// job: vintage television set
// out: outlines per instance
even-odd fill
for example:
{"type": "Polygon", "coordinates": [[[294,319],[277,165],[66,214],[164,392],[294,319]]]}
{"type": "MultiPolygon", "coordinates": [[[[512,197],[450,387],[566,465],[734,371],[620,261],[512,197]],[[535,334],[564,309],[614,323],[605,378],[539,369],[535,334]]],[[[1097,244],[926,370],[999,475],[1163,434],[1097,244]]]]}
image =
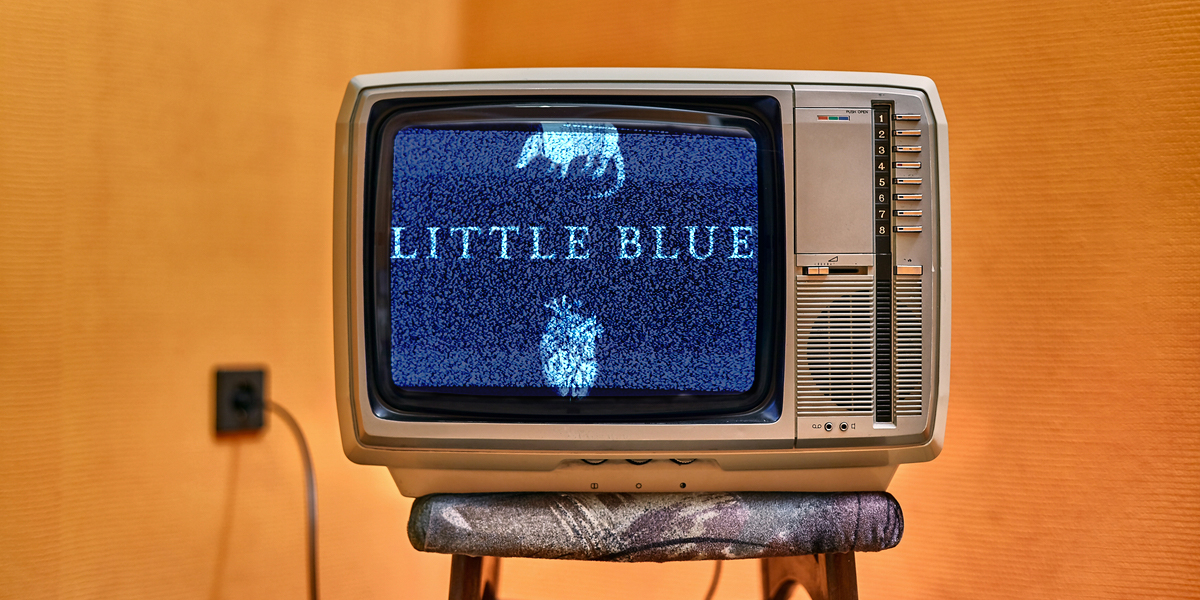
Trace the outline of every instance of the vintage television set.
{"type": "Polygon", "coordinates": [[[941,449],[947,412],[950,345],[950,213],[947,123],[934,83],[925,77],[873,73],[684,69],[507,69],[394,73],[357,76],[350,83],[337,121],[334,230],[334,307],[337,401],[344,450],[355,463],[388,466],[402,493],[517,491],[883,491],[901,463],[931,460],[941,449]]]}

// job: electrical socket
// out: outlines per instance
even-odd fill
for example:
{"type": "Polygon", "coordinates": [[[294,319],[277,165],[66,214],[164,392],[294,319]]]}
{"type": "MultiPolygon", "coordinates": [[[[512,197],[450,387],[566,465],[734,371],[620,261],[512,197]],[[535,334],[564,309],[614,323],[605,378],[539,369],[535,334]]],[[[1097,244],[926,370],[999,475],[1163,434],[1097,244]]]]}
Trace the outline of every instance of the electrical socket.
{"type": "Polygon", "coordinates": [[[258,431],[264,426],[265,369],[229,370],[216,369],[216,414],[215,425],[217,434],[226,434],[258,431]]]}

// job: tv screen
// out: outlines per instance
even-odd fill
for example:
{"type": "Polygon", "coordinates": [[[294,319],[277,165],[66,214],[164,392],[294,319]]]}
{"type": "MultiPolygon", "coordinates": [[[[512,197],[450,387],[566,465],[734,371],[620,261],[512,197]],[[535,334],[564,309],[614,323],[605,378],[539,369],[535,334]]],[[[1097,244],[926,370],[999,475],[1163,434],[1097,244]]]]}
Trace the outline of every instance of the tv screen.
{"type": "Polygon", "coordinates": [[[374,227],[372,313],[376,316],[373,381],[388,410],[430,417],[470,414],[480,417],[554,419],[691,418],[708,413],[727,415],[758,411],[771,402],[778,314],[769,289],[777,286],[778,233],[777,139],[770,120],[756,115],[753,101],[714,111],[667,105],[541,104],[397,107],[375,119],[374,227]]]}

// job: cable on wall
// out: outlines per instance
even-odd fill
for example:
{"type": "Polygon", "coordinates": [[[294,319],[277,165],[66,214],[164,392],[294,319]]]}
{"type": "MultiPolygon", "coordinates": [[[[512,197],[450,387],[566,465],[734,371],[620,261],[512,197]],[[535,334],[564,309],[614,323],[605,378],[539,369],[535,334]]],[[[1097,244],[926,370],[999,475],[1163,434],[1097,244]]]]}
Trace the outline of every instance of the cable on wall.
{"type": "Polygon", "coordinates": [[[704,600],[713,600],[718,586],[722,570],[723,561],[717,560],[714,565],[714,569],[712,579],[708,590],[705,596],[704,600]]]}
{"type": "Polygon", "coordinates": [[[317,499],[314,473],[310,451],[305,437],[298,423],[287,409],[272,400],[264,400],[264,408],[277,414],[288,426],[295,436],[301,452],[306,481],[307,511],[307,531],[308,577],[309,599],[318,600],[317,535],[317,499]]]}

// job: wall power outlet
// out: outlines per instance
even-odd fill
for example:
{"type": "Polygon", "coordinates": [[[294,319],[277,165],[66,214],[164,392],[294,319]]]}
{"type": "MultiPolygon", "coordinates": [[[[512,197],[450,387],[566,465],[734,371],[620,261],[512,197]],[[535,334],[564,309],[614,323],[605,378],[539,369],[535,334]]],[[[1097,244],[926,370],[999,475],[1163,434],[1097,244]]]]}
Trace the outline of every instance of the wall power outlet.
{"type": "Polygon", "coordinates": [[[264,369],[232,370],[216,369],[216,415],[215,424],[217,435],[261,430],[264,424],[264,405],[266,374],[264,369]]]}

